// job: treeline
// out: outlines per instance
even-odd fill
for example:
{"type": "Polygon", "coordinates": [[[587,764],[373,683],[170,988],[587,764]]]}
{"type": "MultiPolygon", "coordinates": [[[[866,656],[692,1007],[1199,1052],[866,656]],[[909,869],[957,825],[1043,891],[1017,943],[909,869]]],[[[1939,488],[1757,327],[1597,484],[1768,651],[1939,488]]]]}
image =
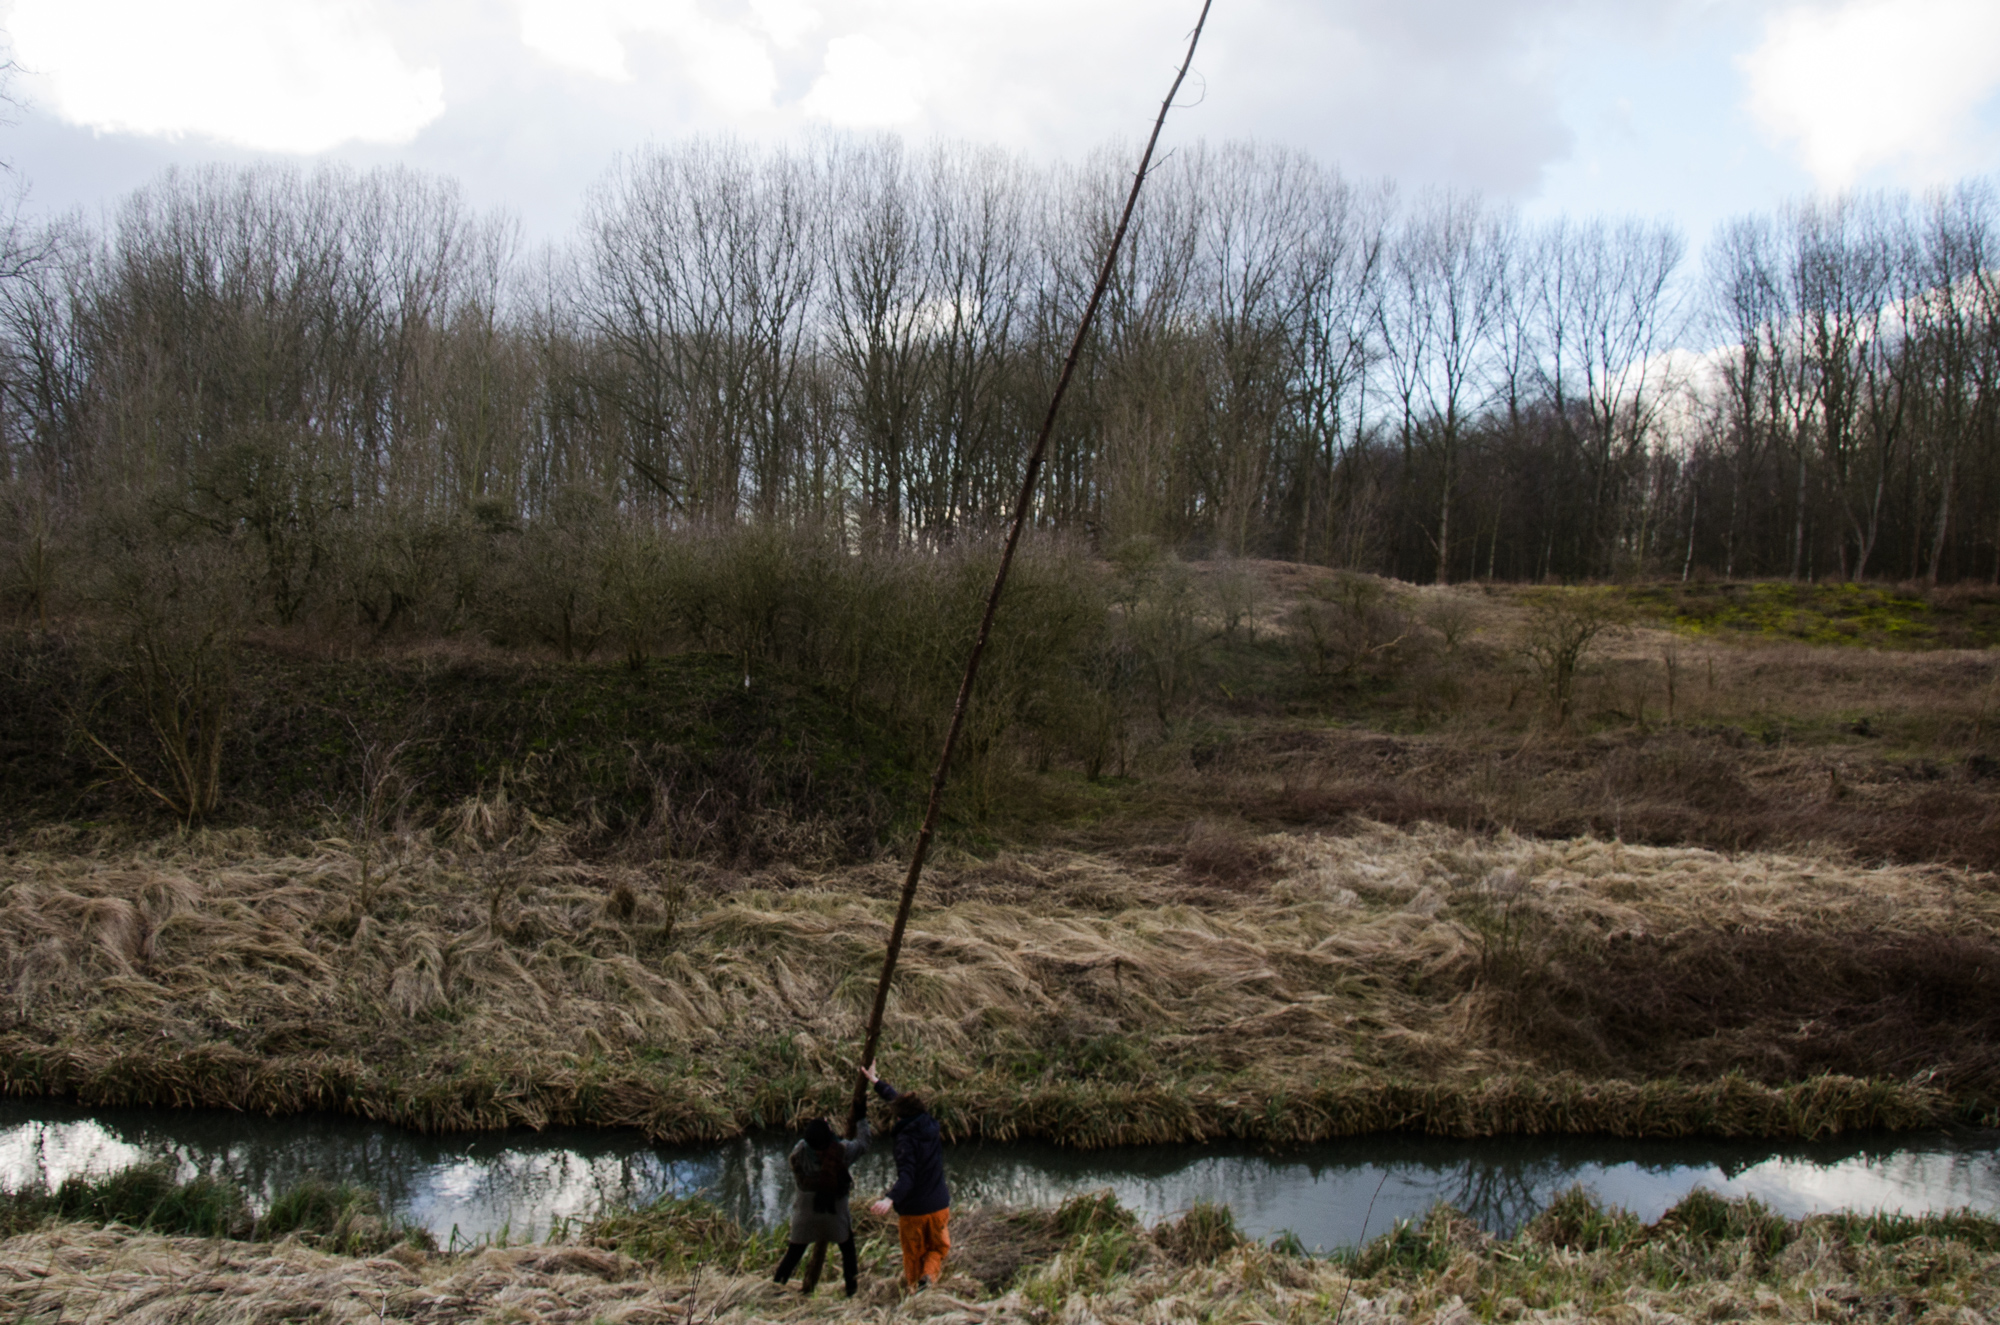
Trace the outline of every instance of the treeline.
{"type": "MultiPolygon", "coordinates": [[[[400,172],[228,170],[170,173],[127,199],[103,229],[70,217],[36,235],[0,286],[0,536],[8,601],[37,620],[144,548],[228,559],[258,620],[430,633],[484,623],[475,602],[501,579],[558,581],[599,614],[554,642],[566,653],[610,634],[619,546],[729,526],[803,531],[850,551],[945,547],[1001,519],[1121,198],[1122,155],[1044,169],[984,148],[831,138],[797,151],[702,140],[627,157],[592,191],[572,241],[530,253],[505,218],[475,214],[452,182],[400,172]]],[[[1956,578],[2000,575],[2000,450],[1995,437],[2000,310],[1991,188],[1812,201],[1724,227],[1696,271],[1671,227],[1635,221],[1526,222],[1476,197],[1358,185],[1295,153],[1237,144],[1185,149],[1157,168],[1057,435],[1037,522],[1106,553],[1135,544],[1309,560],[1417,580],[1707,574],[1956,578]]]]}

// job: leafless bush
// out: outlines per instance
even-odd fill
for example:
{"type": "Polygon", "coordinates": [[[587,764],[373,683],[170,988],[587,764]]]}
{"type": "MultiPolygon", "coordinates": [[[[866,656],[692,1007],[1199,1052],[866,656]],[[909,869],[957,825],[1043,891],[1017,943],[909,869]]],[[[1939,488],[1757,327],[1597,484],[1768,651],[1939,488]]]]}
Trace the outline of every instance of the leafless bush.
{"type": "Polygon", "coordinates": [[[1196,823],[1190,830],[1182,858],[1182,868],[1188,878],[1196,882],[1231,888],[1242,889],[1256,880],[1270,864],[1271,857],[1268,849],[1229,827],[1204,820],[1196,823]]]}
{"type": "Polygon", "coordinates": [[[1123,655],[1124,666],[1111,669],[1112,678],[1130,685],[1146,702],[1163,728],[1172,726],[1197,683],[1204,635],[1199,587],[1186,566],[1149,539],[1132,540],[1120,549],[1116,562],[1118,573],[1111,592],[1119,610],[1115,619],[1113,647],[1123,655]]]}
{"type": "Polygon", "coordinates": [[[611,592],[611,566],[616,547],[613,515],[603,497],[586,489],[572,488],[559,492],[549,511],[519,535],[500,543],[499,565],[486,616],[503,642],[530,641],[549,647],[565,660],[588,659],[618,624],[611,592]]]}
{"type": "Polygon", "coordinates": [[[607,623],[628,666],[638,669],[667,640],[673,621],[676,591],[682,579],[674,560],[685,552],[659,530],[630,518],[618,518],[610,531],[605,552],[604,589],[607,623]]]}
{"type": "Polygon", "coordinates": [[[1473,630],[1473,616],[1467,602],[1454,595],[1434,599],[1423,611],[1423,622],[1436,632],[1446,654],[1456,653],[1473,630]]]}
{"type": "Polygon", "coordinates": [[[391,829],[400,825],[417,787],[398,764],[411,743],[407,739],[390,744],[383,741],[364,741],[358,770],[359,794],[346,817],[347,846],[356,857],[358,871],[355,907],[356,918],[372,913],[381,889],[394,880],[404,862],[388,848],[391,829]]]}
{"type": "Polygon", "coordinates": [[[1314,584],[1309,597],[1290,612],[1289,623],[1293,643],[1309,675],[1321,679],[1394,676],[1408,656],[1414,627],[1411,618],[1381,580],[1368,576],[1344,573],[1314,584]]]}
{"type": "Polygon", "coordinates": [[[1606,784],[1619,795],[1684,805],[1707,812],[1752,811],[1760,807],[1760,799],[1742,777],[1741,762],[1708,744],[1669,736],[1615,752],[1605,761],[1606,784]]]}
{"type": "Polygon", "coordinates": [[[1544,698],[1557,725],[1567,725],[1574,705],[1576,681],[1590,652],[1598,638],[1617,624],[1620,618],[1616,602],[1608,592],[1591,589],[1543,589],[1527,598],[1527,617],[1521,649],[1540,680],[1544,698]]]}
{"type": "Polygon", "coordinates": [[[42,631],[49,628],[51,611],[59,588],[64,549],[59,546],[60,532],[46,502],[37,499],[18,485],[9,485],[0,498],[0,604],[42,631]]]}
{"type": "Polygon", "coordinates": [[[480,563],[508,529],[502,526],[503,513],[496,507],[485,508],[486,519],[433,516],[419,508],[390,505],[370,513],[350,526],[350,547],[340,566],[338,596],[347,611],[378,638],[397,632],[433,636],[454,634],[469,625],[479,594],[480,563]]]}
{"type": "Polygon", "coordinates": [[[1219,559],[1204,578],[1210,612],[1220,624],[1225,639],[1235,641],[1239,635],[1254,640],[1256,633],[1256,618],[1263,601],[1263,585],[1255,570],[1235,558],[1219,559]]]}
{"type": "Polygon", "coordinates": [[[202,539],[179,539],[146,516],[117,520],[103,531],[93,598],[102,617],[97,645],[104,684],[93,703],[76,714],[77,733],[125,781],[190,825],[214,811],[219,801],[223,744],[241,639],[246,626],[244,565],[233,546],[202,539]],[[113,726],[102,723],[107,708],[122,708],[138,719],[113,726]],[[150,743],[137,736],[136,727],[150,734],[150,743]]]}

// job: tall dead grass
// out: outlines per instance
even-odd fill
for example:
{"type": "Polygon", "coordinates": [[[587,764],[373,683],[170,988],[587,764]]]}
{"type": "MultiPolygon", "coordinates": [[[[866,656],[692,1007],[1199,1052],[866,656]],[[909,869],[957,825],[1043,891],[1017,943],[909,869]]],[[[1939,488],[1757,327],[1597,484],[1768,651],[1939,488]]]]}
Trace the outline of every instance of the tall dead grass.
{"type": "MultiPolygon", "coordinates": [[[[892,1001],[884,1069],[929,1086],[952,1133],[1096,1145],[1233,1136],[1296,1140],[1395,1128],[1466,1134],[1536,1131],[1800,1136],[1996,1116],[2000,900],[1990,876],[1937,867],[1857,868],[1829,855],[1743,855],[1371,825],[1349,834],[1249,834],[1212,822],[1185,837],[1111,855],[1052,850],[944,862],[912,924],[892,1001]]],[[[721,1136],[839,1105],[891,918],[898,871],[887,863],[819,874],[782,867],[749,875],[685,864],[671,874],[581,860],[551,839],[506,863],[507,889],[494,891],[468,857],[410,842],[393,876],[375,876],[373,909],[356,912],[362,861],[330,845],[309,856],[263,856],[241,839],[92,858],[22,853],[0,860],[0,1089],[107,1104],[207,1105],[278,1112],[331,1108],[432,1130],[568,1123],[633,1126],[679,1141],[721,1136]]]]}

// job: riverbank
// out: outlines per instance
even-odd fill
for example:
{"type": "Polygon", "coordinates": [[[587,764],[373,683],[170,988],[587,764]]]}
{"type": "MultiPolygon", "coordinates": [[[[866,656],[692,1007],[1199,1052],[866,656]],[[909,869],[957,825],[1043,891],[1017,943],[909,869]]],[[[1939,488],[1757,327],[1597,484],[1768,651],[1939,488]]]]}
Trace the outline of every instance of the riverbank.
{"type": "MultiPolygon", "coordinates": [[[[1347,821],[1340,832],[1259,834],[1204,821],[1177,840],[1107,852],[1043,850],[939,862],[913,921],[891,1005],[883,1068],[930,1090],[953,1137],[1041,1138],[1079,1147],[1235,1137],[1281,1143],[1397,1129],[1470,1136],[1516,1132],[1803,1137],[2000,1119],[2000,891],[1991,875],[1936,866],[1860,868],[1835,857],[1548,841],[1347,821]]],[[[427,1130],[568,1124],[639,1127],[661,1140],[702,1141],[839,1108],[900,882],[895,861],[827,871],[628,867],[574,856],[557,839],[499,850],[443,849],[414,836],[277,856],[240,832],[118,850],[22,850],[0,861],[0,959],[12,996],[0,1012],[0,1090],[100,1105],[212,1106],[277,1114],[326,1108],[427,1130]]]]}
{"type": "Polygon", "coordinates": [[[894,1233],[883,1221],[861,1220],[862,1292],[848,1301],[831,1282],[811,1298],[768,1282],[780,1234],[748,1232],[699,1202],[672,1202],[586,1226],[574,1240],[446,1254],[406,1241],[364,1258],[317,1249],[310,1233],[262,1243],[143,1233],[128,1227],[52,1224],[0,1241],[0,1308],[12,1319],[44,1325],[71,1318],[144,1325],[199,1317],[223,1325],[307,1316],[324,1322],[723,1322],[924,1319],[941,1323],[1088,1320],[1451,1322],[1597,1318],[1982,1320],[2000,1308],[2000,1223],[1982,1216],[1816,1216],[1788,1222],[1754,1205],[1696,1192],[1650,1226],[1573,1190],[1511,1239],[1494,1239],[1443,1206],[1418,1224],[1398,1226],[1351,1255],[1327,1259],[1242,1240],[1226,1210],[1203,1206],[1147,1229],[1105,1198],[1078,1198],[1053,1211],[969,1210],[953,1219],[954,1251],[940,1286],[906,1297],[897,1281],[894,1233]]]}

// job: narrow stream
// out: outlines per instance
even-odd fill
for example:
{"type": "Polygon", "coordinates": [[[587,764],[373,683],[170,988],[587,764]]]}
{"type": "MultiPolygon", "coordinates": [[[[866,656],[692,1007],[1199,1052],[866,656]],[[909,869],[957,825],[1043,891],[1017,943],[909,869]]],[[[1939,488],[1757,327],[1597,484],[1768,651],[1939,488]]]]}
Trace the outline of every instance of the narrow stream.
{"type": "MultiPolygon", "coordinates": [[[[1843,1209],[1922,1213],[1964,1208],[2000,1214],[2000,1131],[1962,1131],[1785,1143],[1556,1137],[1461,1140],[1386,1134],[1273,1151],[1242,1145],[1148,1146],[1089,1152],[1026,1143],[957,1145],[946,1156],[956,1204],[1053,1205],[1070,1194],[1107,1188],[1150,1223],[1202,1201],[1228,1204],[1245,1232],[1262,1239],[1290,1230],[1310,1249],[1349,1247],[1445,1199],[1503,1235],[1575,1182],[1651,1221],[1699,1185],[1729,1196],[1754,1196],[1789,1216],[1843,1209]]],[[[404,1219],[427,1227],[442,1243],[546,1237],[552,1221],[670,1194],[704,1192],[748,1225],[781,1220],[789,1199],[788,1136],[767,1133],[702,1148],[651,1145],[634,1132],[568,1129],[430,1137],[332,1115],[274,1119],[208,1111],[89,1110],[33,1101],[0,1101],[0,1187],[11,1190],[163,1159],[183,1173],[227,1177],[264,1196],[308,1175],[372,1187],[404,1219]]],[[[857,1189],[866,1194],[886,1186],[891,1161],[878,1151],[857,1167],[857,1189]]]]}

